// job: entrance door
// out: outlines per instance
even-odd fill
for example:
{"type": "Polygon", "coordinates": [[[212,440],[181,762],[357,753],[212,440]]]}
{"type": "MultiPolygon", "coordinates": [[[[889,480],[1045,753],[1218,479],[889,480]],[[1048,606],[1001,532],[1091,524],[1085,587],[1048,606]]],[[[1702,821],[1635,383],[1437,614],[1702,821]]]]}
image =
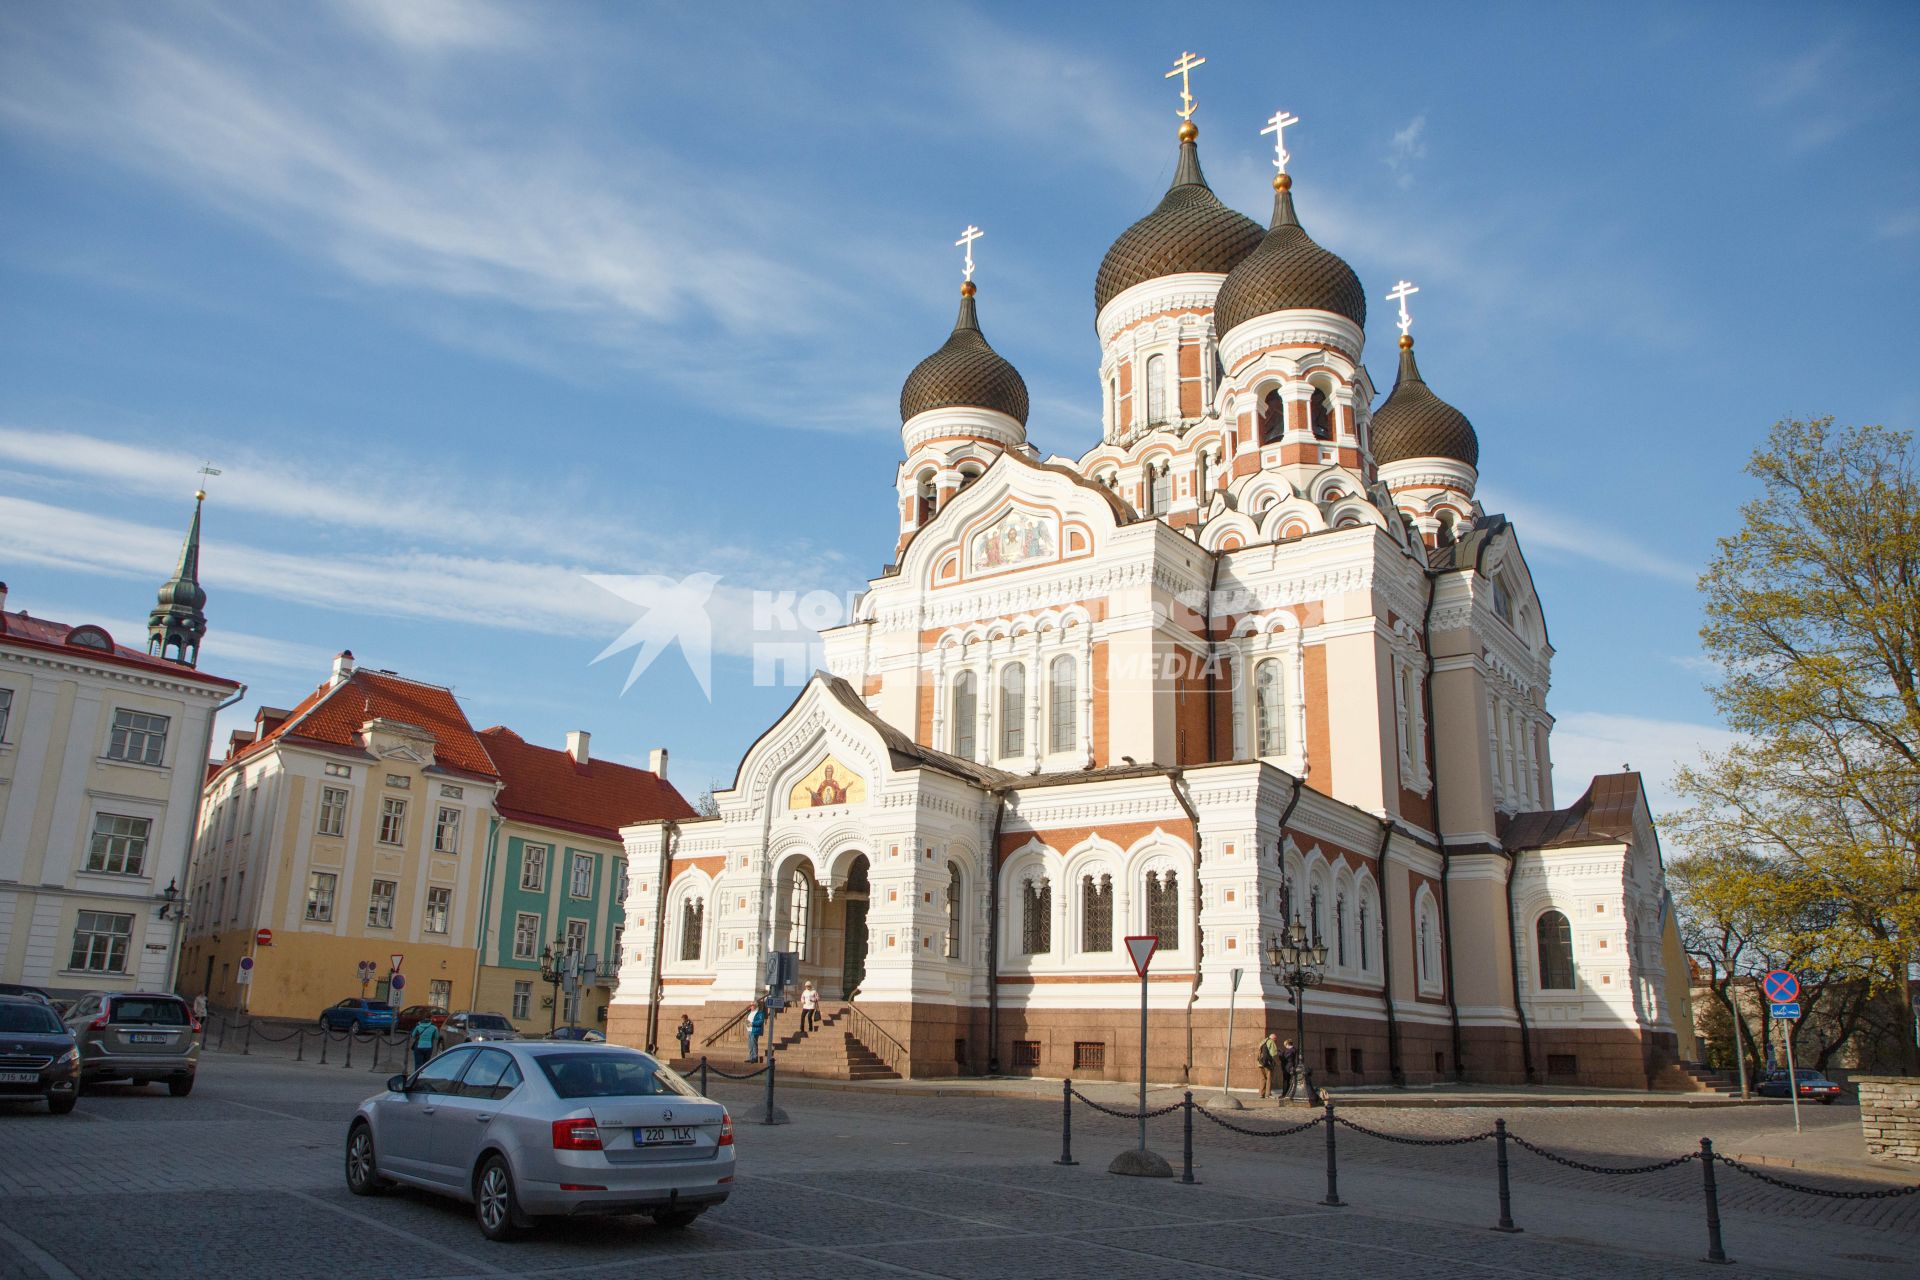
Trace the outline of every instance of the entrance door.
{"type": "Polygon", "coordinates": [[[842,980],[842,998],[851,1000],[864,977],[868,946],[868,918],[869,902],[864,898],[848,898],[845,904],[844,958],[842,980]]]}

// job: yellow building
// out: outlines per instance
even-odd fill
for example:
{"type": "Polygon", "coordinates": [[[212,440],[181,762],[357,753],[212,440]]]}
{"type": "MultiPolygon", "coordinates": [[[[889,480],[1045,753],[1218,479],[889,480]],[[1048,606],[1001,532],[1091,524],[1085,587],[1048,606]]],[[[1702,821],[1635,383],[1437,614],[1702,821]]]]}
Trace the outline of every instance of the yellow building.
{"type": "Polygon", "coordinates": [[[490,758],[450,690],[382,671],[355,670],[351,653],[340,654],[327,681],[293,709],[260,708],[252,731],[237,731],[207,784],[197,836],[180,991],[205,995],[214,1007],[246,1010],[258,1016],[310,1019],[341,999],[359,995],[459,1009],[473,1004],[482,877],[500,780],[490,758]],[[394,958],[399,957],[400,991],[390,987],[394,958]],[[362,981],[362,962],[371,962],[372,978],[362,981]]]}

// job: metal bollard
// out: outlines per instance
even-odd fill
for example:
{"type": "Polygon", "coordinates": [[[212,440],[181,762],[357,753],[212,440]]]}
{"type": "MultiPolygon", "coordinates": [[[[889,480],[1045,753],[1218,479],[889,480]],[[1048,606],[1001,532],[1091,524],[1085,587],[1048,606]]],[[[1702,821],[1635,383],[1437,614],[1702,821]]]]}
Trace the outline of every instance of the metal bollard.
{"type": "Polygon", "coordinates": [[[377,1072],[379,1068],[379,1057],[382,1038],[379,1033],[375,1033],[372,1042],[373,1048],[372,1061],[369,1068],[369,1072],[377,1072]]]}
{"type": "Polygon", "coordinates": [[[1328,1102],[1324,1104],[1325,1147],[1326,1151],[1326,1194],[1321,1204],[1331,1207],[1342,1207],[1343,1203],[1338,1196],[1335,1127],[1336,1129],[1334,1103],[1328,1102]]]}
{"type": "Polygon", "coordinates": [[[327,1064],[330,1040],[330,1034],[324,1025],[320,1028],[322,1044],[319,1062],[322,1066],[327,1064]]]}
{"type": "Polygon", "coordinates": [[[1184,1092],[1183,1111],[1183,1171],[1180,1182],[1190,1185],[1195,1183],[1193,1172],[1193,1113],[1194,1105],[1192,1091],[1188,1090],[1184,1092]]]}
{"type": "Polygon", "coordinates": [[[770,1125],[775,1123],[775,1103],[774,1098],[775,1076],[775,1056],[769,1047],[765,1069],[766,1078],[765,1101],[766,1123],[770,1125]]]}
{"type": "Polygon", "coordinates": [[[354,1032],[350,1029],[345,1033],[346,1050],[343,1068],[352,1068],[352,1052],[354,1040],[354,1032]]]}
{"type": "Polygon", "coordinates": [[[1063,1079],[1063,1104],[1062,1149],[1061,1157],[1054,1163],[1064,1166],[1070,1166],[1078,1164],[1071,1156],[1071,1131],[1072,1079],[1063,1079]]]}
{"type": "Polygon", "coordinates": [[[297,1035],[296,1052],[296,1061],[304,1061],[304,1040],[306,1028],[303,1025],[298,1031],[297,1035]]]}
{"type": "Polygon", "coordinates": [[[1492,1229],[1504,1233],[1517,1233],[1523,1230],[1514,1225],[1511,1214],[1509,1175],[1509,1164],[1507,1148],[1508,1136],[1505,1119],[1495,1119],[1495,1131],[1499,1210],[1498,1224],[1492,1229]]]}
{"type": "Polygon", "coordinates": [[[1703,1137],[1700,1144],[1709,1246],[1705,1262],[1724,1265],[1729,1262],[1723,1248],[1714,1169],[1714,1156],[1711,1139],[1703,1137]]]}
{"type": "Polygon", "coordinates": [[[710,1096],[708,1066],[708,1059],[704,1054],[699,1062],[700,1082],[700,1091],[703,1097],[710,1096]]]}
{"type": "Polygon", "coordinates": [[[223,1015],[220,1020],[220,1038],[217,1048],[224,1050],[228,1021],[223,1015]]]}
{"type": "Polygon", "coordinates": [[[243,1046],[243,1055],[250,1055],[253,1030],[253,1024],[250,1018],[245,1027],[245,1040],[243,1046]]]}

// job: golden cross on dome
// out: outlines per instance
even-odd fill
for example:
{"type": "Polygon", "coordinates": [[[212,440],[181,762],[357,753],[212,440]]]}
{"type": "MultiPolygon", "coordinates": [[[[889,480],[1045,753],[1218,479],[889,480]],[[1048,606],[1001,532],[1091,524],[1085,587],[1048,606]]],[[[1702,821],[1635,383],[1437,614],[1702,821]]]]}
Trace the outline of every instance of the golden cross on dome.
{"type": "Polygon", "coordinates": [[[1190,91],[1189,75],[1192,69],[1204,64],[1207,60],[1190,52],[1183,52],[1163,78],[1171,79],[1175,74],[1179,75],[1182,81],[1181,95],[1182,107],[1175,112],[1184,120],[1189,120],[1196,108],[1196,102],[1190,91]]]}
{"type": "Polygon", "coordinates": [[[959,239],[954,242],[956,246],[964,246],[965,256],[963,280],[970,283],[975,266],[972,250],[973,242],[983,237],[984,233],[976,226],[970,224],[959,239]]]}
{"type": "Polygon", "coordinates": [[[1411,325],[1411,318],[1406,301],[1407,297],[1419,291],[1418,287],[1406,280],[1401,279],[1386,296],[1386,300],[1398,302],[1399,312],[1397,323],[1403,337],[1407,335],[1411,325]]]}
{"type": "Polygon", "coordinates": [[[1284,147],[1284,129],[1301,122],[1299,118],[1290,114],[1284,110],[1280,110],[1270,117],[1267,128],[1260,131],[1263,135],[1271,133],[1275,135],[1275,168],[1284,175],[1290,155],[1284,147]]]}

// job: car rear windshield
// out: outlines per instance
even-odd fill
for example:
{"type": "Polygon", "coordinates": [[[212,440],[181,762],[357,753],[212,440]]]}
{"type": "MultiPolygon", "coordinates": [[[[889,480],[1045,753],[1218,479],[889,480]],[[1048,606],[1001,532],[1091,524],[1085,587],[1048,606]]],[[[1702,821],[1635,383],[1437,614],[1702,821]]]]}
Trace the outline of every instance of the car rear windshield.
{"type": "Polygon", "coordinates": [[[386,1001],[369,1000],[365,1002],[365,1007],[371,1011],[389,1011],[394,1007],[386,1001]]]}
{"type": "Polygon", "coordinates": [[[62,1025],[49,1008],[38,1004],[8,1004],[0,1005],[0,1033],[27,1034],[55,1034],[63,1030],[62,1025]]]}
{"type": "Polygon", "coordinates": [[[573,1053],[542,1054],[537,1059],[542,1071],[558,1095],[563,1098],[650,1096],[701,1096],[691,1085],[665,1066],[638,1054],[614,1052],[581,1052],[573,1053]]]}
{"type": "Polygon", "coordinates": [[[470,1014],[467,1021],[469,1027],[485,1030],[512,1030],[511,1023],[501,1015],[470,1014]]]}
{"type": "Polygon", "coordinates": [[[166,1026],[188,1026],[190,1021],[187,1007],[180,1001],[162,997],[119,997],[112,1000],[110,1018],[111,1022],[166,1026]]]}

